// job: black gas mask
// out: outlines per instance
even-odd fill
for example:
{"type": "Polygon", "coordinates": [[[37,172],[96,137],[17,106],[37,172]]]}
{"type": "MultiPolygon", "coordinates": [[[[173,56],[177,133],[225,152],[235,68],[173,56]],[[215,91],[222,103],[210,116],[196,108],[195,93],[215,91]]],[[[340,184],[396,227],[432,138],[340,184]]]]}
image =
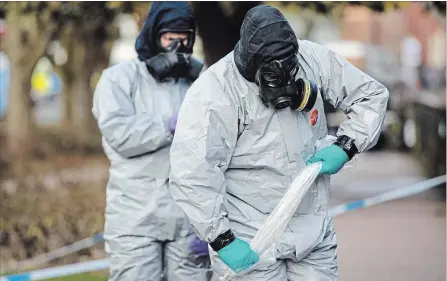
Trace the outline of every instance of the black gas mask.
{"type": "Polygon", "coordinates": [[[255,81],[259,88],[260,96],[263,103],[267,106],[271,105],[277,110],[289,107],[294,110],[304,111],[306,112],[312,109],[316,101],[319,92],[319,88],[315,82],[300,78],[296,80],[295,79],[299,66],[297,56],[294,54],[282,60],[274,60],[259,67],[256,74],[255,81]]]}
{"type": "Polygon", "coordinates": [[[160,53],[161,52],[171,52],[175,48],[177,53],[188,54],[192,54],[194,41],[193,40],[193,30],[191,29],[186,29],[188,30],[182,29],[164,28],[160,30],[159,30],[156,42],[157,42],[157,47],[160,53]],[[183,39],[181,38],[176,39],[172,40],[172,43],[167,47],[166,48],[161,45],[161,36],[166,33],[168,33],[168,32],[172,33],[176,33],[187,34],[187,37],[183,39]]]}
{"type": "Polygon", "coordinates": [[[193,40],[192,39],[192,31],[186,31],[189,35],[186,39],[179,38],[172,41],[170,45],[165,48],[161,45],[160,39],[161,33],[170,32],[185,33],[185,30],[181,31],[175,30],[161,30],[158,37],[157,44],[160,53],[146,61],[147,68],[154,78],[160,81],[162,81],[169,77],[176,78],[185,78],[193,81],[197,79],[203,67],[202,63],[192,57],[193,40]]]}

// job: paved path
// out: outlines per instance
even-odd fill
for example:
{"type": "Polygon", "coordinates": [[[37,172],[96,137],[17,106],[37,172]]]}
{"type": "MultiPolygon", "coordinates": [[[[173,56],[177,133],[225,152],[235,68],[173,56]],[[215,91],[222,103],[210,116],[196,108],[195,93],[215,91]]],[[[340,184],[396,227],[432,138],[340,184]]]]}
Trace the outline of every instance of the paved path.
{"type": "MultiPolygon", "coordinates": [[[[446,205],[439,195],[439,190],[432,190],[423,194],[344,214],[334,219],[339,245],[340,281],[446,281],[446,205]]],[[[343,203],[368,197],[413,183],[423,179],[418,164],[409,155],[389,152],[375,152],[362,155],[355,169],[343,172],[333,178],[331,192],[331,205],[343,203]]]]}

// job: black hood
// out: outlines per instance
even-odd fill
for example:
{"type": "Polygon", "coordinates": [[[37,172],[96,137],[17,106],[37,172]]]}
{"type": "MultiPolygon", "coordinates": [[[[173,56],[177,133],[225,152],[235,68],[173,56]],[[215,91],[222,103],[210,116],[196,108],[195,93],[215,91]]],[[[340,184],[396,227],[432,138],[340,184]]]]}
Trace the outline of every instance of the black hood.
{"type": "Polygon", "coordinates": [[[234,60],[239,71],[244,78],[251,82],[255,82],[255,75],[258,68],[262,63],[266,63],[276,59],[282,59],[298,52],[298,41],[293,31],[288,22],[278,9],[266,5],[261,5],[253,8],[248,11],[242,24],[240,32],[240,40],[236,45],[234,51],[234,60]]]}
{"type": "Polygon", "coordinates": [[[161,29],[169,28],[169,29],[181,31],[192,30],[191,43],[192,47],[194,43],[196,29],[192,10],[188,2],[180,2],[171,1],[157,2],[153,1],[142,30],[137,39],[135,44],[135,48],[138,54],[138,58],[143,61],[148,59],[156,55],[160,52],[157,45],[158,36],[161,29]]]}

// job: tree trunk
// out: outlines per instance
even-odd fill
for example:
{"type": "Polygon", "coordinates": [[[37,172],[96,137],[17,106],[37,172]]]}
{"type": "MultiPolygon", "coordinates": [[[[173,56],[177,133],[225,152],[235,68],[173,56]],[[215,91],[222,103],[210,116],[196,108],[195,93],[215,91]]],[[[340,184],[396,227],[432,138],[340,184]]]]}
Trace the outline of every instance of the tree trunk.
{"type": "Polygon", "coordinates": [[[9,95],[9,99],[6,118],[6,130],[8,150],[9,154],[19,163],[23,163],[33,150],[33,133],[32,110],[30,95],[30,86],[33,65],[19,65],[16,63],[11,64],[11,81],[9,95]]]}
{"type": "Polygon", "coordinates": [[[240,37],[240,28],[246,13],[252,8],[261,3],[260,1],[236,2],[228,2],[228,3],[213,1],[203,1],[199,2],[191,2],[194,13],[197,23],[198,31],[203,43],[203,48],[205,57],[205,61],[208,66],[212,65],[233,50],[240,37]]]}
{"type": "Polygon", "coordinates": [[[12,13],[8,19],[8,31],[4,39],[4,49],[10,60],[10,83],[8,103],[6,114],[6,142],[8,149],[8,155],[17,163],[17,167],[22,167],[26,163],[26,159],[30,157],[33,150],[33,130],[32,105],[30,96],[32,72],[37,60],[34,56],[32,59],[24,59],[25,56],[24,51],[32,52],[32,50],[28,50],[23,42],[27,37],[23,30],[19,28],[18,23],[20,22],[18,14],[12,13]]]}
{"type": "Polygon", "coordinates": [[[89,74],[87,71],[85,63],[86,49],[86,45],[85,41],[78,41],[74,47],[72,64],[74,76],[70,94],[72,98],[70,102],[71,106],[71,111],[73,115],[73,121],[75,132],[75,139],[78,145],[82,147],[88,143],[91,130],[90,129],[89,118],[88,118],[91,113],[91,107],[89,83],[88,84],[89,74]]]}
{"type": "Polygon", "coordinates": [[[68,131],[72,131],[74,119],[73,121],[73,105],[75,102],[73,96],[73,87],[74,87],[72,82],[65,78],[63,78],[63,81],[64,89],[62,93],[62,127],[68,131]]]}
{"type": "Polygon", "coordinates": [[[62,94],[62,103],[61,112],[62,120],[61,125],[64,130],[66,135],[72,140],[75,132],[74,127],[74,109],[76,102],[74,96],[74,81],[77,74],[72,66],[77,62],[73,59],[79,59],[77,58],[73,58],[75,50],[77,47],[75,40],[73,39],[72,26],[67,26],[62,33],[59,38],[60,43],[65,49],[67,53],[67,61],[62,65],[56,67],[56,70],[61,77],[63,81],[64,88],[62,94]]]}
{"type": "Polygon", "coordinates": [[[75,47],[73,59],[73,73],[77,74],[74,78],[72,90],[70,94],[74,97],[71,102],[74,107],[72,110],[76,131],[76,139],[79,146],[84,148],[93,146],[100,140],[100,136],[95,119],[92,113],[93,101],[93,88],[92,82],[96,74],[99,74],[107,66],[108,58],[103,46],[106,42],[96,42],[93,33],[90,39],[87,34],[75,47]]]}
{"type": "Polygon", "coordinates": [[[74,116],[76,132],[76,138],[78,143],[81,147],[88,146],[92,140],[92,136],[95,123],[94,122],[91,110],[92,108],[92,96],[91,91],[89,85],[89,76],[80,74],[75,80],[72,94],[74,94],[74,103],[76,106],[76,110],[74,116]]]}
{"type": "Polygon", "coordinates": [[[100,39],[97,35],[97,28],[84,28],[77,26],[72,29],[71,36],[65,40],[67,49],[70,56],[67,66],[64,70],[67,79],[66,96],[65,100],[66,114],[71,114],[71,118],[74,130],[74,138],[78,147],[85,148],[90,148],[101,142],[100,134],[94,117],[92,113],[94,85],[101,72],[107,67],[111,50],[111,42],[115,39],[113,36],[106,39],[106,41],[100,39]]]}
{"type": "Polygon", "coordinates": [[[2,47],[9,58],[11,63],[11,85],[9,93],[9,101],[6,118],[6,133],[8,153],[12,158],[17,167],[23,170],[27,160],[32,154],[34,145],[36,141],[33,137],[33,129],[32,106],[30,97],[31,81],[32,72],[39,59],[44,53],[48,43],[57,26],[50,21],[39,21],[36,19],[42,19],[42,14],[45,19],[49,19],[47,12],[43,11],[38,14],[23,14],[23,6],[18,3],[9,3],[6,21],[8,30],[2,43],[2,47]]]}

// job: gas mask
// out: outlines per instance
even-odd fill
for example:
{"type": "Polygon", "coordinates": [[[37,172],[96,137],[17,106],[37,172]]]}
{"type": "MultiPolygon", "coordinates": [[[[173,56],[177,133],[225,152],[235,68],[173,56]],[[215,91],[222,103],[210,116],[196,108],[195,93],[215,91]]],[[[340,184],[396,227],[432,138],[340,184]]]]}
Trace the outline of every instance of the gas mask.
{"type": "Polygon", "coordinates": [[[167,28],[163,28],[158,32],[157,39],[157,46],[159,50],[159,52],[171,52],[175,48],[177,53],[192,54],[193,50],[194,38],[193,40],[194,35],[192,29],[181,29],[167,28]],[[179,39],[174,39],[171,44],[167,47],[166,48],[161,45],[161,37],[164,33],[168,33],[168,32],[172,33],[176,33],[187,34],[187,36],[185,39],[177,38],[179,39]]]}
{"type": "Polygon", "coordinates": [[[191,63],[191,50],[183,43],[184,39],[176,39],[166,48],[161,48],[164,53],[175,53],[176,57],[177,57],[177,61],[175,65],[170,72],[173,77],[186,77],[191,63]]]}
{"type": "Polygon", "coordinates": [[[260,97],[265,106],[271,105],[277,110],[289,107],[293,110],[304,111],[306,112],[312,109],[319,93],[319,87],[315,82],[300,78],[296,80],[295,79],[299,66],[297,56],[294,54],[282,60],[275,60],[260,66],[257,71],[255,81],[259,88],[260,97]]]}
{"type": "MultiPolygon", "coordinates": [[[[158,55],[146,61],[146,64],[149,71],[158,81],[162,81],[169,77],[177,78],[182,77],[194,81],[197,79],[203,67],[202,63],[192,57],[192,41],[191,35],[186,39],[188,43],[184,44],[185,39],[181,39],[181,38],[173,40],[170,45],[165,48],[161,46],[160,39],[156,41],[160,52],[158,55]]],[[[167,32],[167,30],[161,30],[160,33],[167,32]]],[[[168,31],[174,32],[172,29],[168,31]]]]}

